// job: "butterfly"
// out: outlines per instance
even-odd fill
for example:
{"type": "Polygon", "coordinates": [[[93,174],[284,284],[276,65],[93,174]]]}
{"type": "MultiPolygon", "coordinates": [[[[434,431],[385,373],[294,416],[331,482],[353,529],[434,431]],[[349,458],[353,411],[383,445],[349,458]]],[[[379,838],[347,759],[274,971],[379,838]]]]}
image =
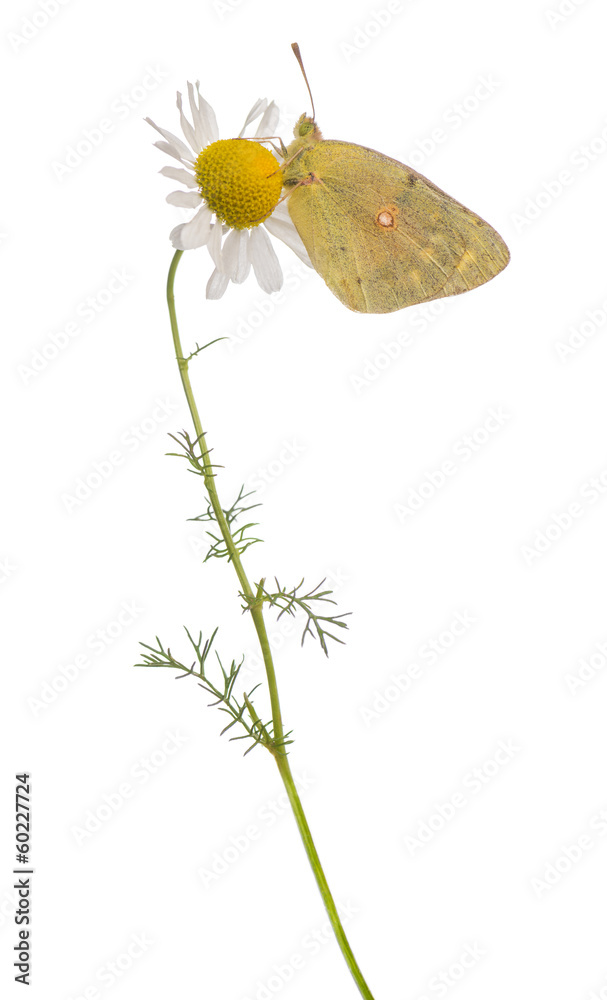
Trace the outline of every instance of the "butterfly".
{"type": "MultiPolygon", "coordinates": [[[[495,277],[507,265],[510,255],[504,240],[487,222],[443,191],[417,171],[377,151],[351,143],[324,139],[313,117],[302,115],[294,128],[294,140],[283,152],[285,159],[282,170],[289,214],[316,270],[342,303],[356,312],[385,313],[427,301],[468,291],[495,277]]],[[[293,49],[302,64],[297,45],[293,49]]]]}

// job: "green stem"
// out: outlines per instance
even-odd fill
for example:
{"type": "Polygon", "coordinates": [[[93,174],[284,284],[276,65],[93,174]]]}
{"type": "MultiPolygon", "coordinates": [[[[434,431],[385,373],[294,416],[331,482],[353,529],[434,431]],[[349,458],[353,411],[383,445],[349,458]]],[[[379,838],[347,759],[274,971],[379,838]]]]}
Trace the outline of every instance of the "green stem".
{"type": "Polygon", "coordinates": [[[268,747],[277,763],[307,855],[341,951],[362,996],[367,1000],[374,1000],[358,966],[346,936],[333,898],[326,879],[294,781],[287,755],[282,747],[284,732],[274,664],[263,614],[263,604],[255,601],[256,595],[243,568],[239,552],[232,535],[216,489],[215,477],[189,376],[189,361],[184,356],[179,333],[175,308],[174,281],[177,268],[183,252],[177,250],[169,268],[167,284],[167,300],[174,346],[182,384],[195,429],[203,461],[205,487],[208,493],[214,515],[239,581],[242,593],[247,599],[263,657],[270,695],[274,738],[278,747],[268,747]]]}
{"type": "Polygon", "coordinates": [[[167,285],[167,299],[175,351],[183,388],[194,425],[202,457],[205,474],[204,481],[214,514],[234,567],[244,596],[251,601],[250,610],[262,652],[268,680],[274,729],[274,735],[278,742],[282,743],[284,733],[274,667],[263,616],[262,605],[255,602],[255,594],[249,582],[219,499],[215,483],[215,477],[210,459],[205,436],[190,381],[188,368],[189,364],[183,353],[176,316],[174,292],[174,277],[183,251],[177,250],[174,255],[169,271],[167,285]]]}

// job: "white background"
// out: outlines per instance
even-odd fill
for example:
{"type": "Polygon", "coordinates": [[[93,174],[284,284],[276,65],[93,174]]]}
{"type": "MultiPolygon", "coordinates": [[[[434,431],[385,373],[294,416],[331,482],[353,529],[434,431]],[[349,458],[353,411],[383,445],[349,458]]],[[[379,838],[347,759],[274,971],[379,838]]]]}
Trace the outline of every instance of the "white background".
{"type": "Polygon", "coordinates": [[[376,999],[546,997],[571,1000],[607,995],[604,904],[607,867],[605,546],[607,542],[605,179],[607,149],[604,45],[607,15],[600,1],[551,3],[436,0],[366,3],[70,1],[43,17],[33,0],[11,0],[3,7],[3,331],[2,588],[4,708],[0,912],[2,982],[21,997],[13,978],[13,775],[30,770],[33,796],[33,972],[28,996],[48,1000],[184,996],[228,1000],[358,996],[336,946],[323,932],[324,911],[270,756],[218,736],[222,720],[193,681],[137,669],[138,643],[159,636],[187,658],[181,625],[208,633],[219,624],[218,648],[227,661],[255,647],[228,564],[201,564],[200,527],[185,520],[203,510],[198,481],[172,458],[168,434],[189,426],[171,350],[164,294],[170,230],[184,215],[163,201],[174,185],[156,173],[166,163],[143,116],[178,131],[175,92],[197,77],[226,137],[236,134],[253,100],[264,95],[281,104],[283,138],[310,103],[289,43],[301,44],[324,136],[362,143],[409,163],[493,224],[511,246],[512,263],[497,279],[468,295],[382,317],[351,314],[282,245],[277,249],[289,282],[283,297],[269,299],[251,278],[216,303],[203,299],[211,264],[205,250],[186,255],[176,285],[184,343],[228,337],[193,364],[193,378],[226,505],[242,483],[265,474],[258,513],[264,540],[244,557],[250,578],[335,579],[339,610],[353,612],[346,642],[325,659],[317,646],[273,631],[285,722],[296,731],[291,763],[307,785],[302,795],[334,895],[352,911],[346,929],[376,999]],[[113,128],[69,173],[56,166],[104,118],[113,128]],[[114,472],[68,512],[65,495],[118,452],[114,472]],[[114,270],[127,275],[120,294],[104,294],[114,270]],[[425,499],[415,514],[397,516],[420,488],[425,499]],[[474,621],[457,639],[450,630],[457,613],[474,621]],[[104,306],[90,323],[84,318],[88,296],[104,306]],[[226,871],[214,880],[204,876],[227,853],[226,871]],[[454,798],[460,804],[447,822],[436,811],[454,798]],[[450,460],[457,470],[441,484],[439,469],[450,460]],[[432,827],[425,847],[406,840],[432,827]],[[471,435],[477,451],[466,461],[464,436],[471,435]]]}

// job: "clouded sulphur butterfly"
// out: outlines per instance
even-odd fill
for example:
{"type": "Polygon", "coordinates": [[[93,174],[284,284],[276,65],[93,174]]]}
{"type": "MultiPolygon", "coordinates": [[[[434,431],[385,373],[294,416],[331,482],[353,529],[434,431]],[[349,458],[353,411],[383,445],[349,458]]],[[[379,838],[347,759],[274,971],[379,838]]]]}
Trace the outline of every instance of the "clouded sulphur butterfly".
{"type": "MultiPolygon", "coordinates": [[[[475,288],[497,275],[509,262],[509,250],[500,236],[489,224],[411,168],[372,149],[341,141],[324,140],[315,121],[313,117],[303,115],[296,124],[294,141],[288,146],[282,171],[290,216],[309,254],[313,266],[344,305],[357,312],[384,313],[475,288]]],[[[298,45],[292,46],[301,65],[298,45]]]]}

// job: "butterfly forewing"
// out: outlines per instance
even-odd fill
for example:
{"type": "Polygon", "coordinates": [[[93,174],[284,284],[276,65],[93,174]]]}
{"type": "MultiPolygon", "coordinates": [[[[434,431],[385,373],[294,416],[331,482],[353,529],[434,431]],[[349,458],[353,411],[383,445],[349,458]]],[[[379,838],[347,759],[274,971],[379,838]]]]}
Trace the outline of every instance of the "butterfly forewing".
{"type": "Polygon", "coordinates": [[[348,307],[359,312],[382,313],[474,288],[498,274],[508,263],[509,251],[500,236],[491,226],[412,169],[373,150],[353,144],[330,140],[318,142],[298,155],[285,173],[285,181],[292,189],[288,200],[289,212],[314,265],[336,296],[348,307]]]}

